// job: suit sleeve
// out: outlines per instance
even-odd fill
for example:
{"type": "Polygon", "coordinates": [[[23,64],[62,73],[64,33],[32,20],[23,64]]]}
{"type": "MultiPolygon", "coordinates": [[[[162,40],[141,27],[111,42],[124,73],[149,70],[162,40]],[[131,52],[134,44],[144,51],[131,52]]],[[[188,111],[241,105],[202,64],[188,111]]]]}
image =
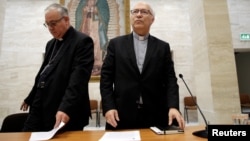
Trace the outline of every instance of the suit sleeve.
{"type": "Polygon", "coordinates": [[[171,108],[175,108],[179,109],[179,87],[177,83],[177,79],[174,68],[174,63],[172,59],[172,55],[171,53],[169,44],[167,44],[166,57],[166,66],[165,77],[165,82],[167,90],[167,95],[168,107],[171,108]]]}
{"type": "Polygon", "coordinates": [[[100,87],[101,94],[102,98],[103,114],[105,115],[106,112],[111,109],[116,109],[115,103],[113,97],[113,89],[115,66],[115,49],[113,40],[110,40],[109,44],[107,48],[107,54],[104,61],[101,72],[100,87]]]}
{"type": "Polygon", "coordinates": [[[76,48],[75,53],[73,57],[71,72],[69,79],[68,85],[65,92],[64,96],[58,110],[66,113],[70,116],[72,112],[77,109],[79,105],[84,105],[85,102],[86,104],[86,100],[89,100],[88,93],[88,85],[91,74],[91,72],[93,67],[94,57],[93,48],[94,50],[93,41],[90,37],[85,37],[85,38],[81,40],[76,44],[76,48]]]}

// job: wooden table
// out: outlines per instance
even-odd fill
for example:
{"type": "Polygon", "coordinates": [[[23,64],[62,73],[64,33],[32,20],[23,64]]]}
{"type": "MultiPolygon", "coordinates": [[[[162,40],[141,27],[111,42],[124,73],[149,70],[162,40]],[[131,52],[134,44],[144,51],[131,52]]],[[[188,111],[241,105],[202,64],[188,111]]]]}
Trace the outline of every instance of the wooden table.
{"type": "MultiPolygon", "coordinates": [[[[185,130],[184,134],[161,135],[157,135],[149,129],[140,129],[141,141],[207,141],[207,139],[194,136],[192,133],[193,131],[202,130],[204,129],[204,126],[189,126],[185,128],[185,130]]],[[[96,131],[70,131],[62,133],[57,134],[49,141],[97,141],[104,135],[105,131],[102,131],[98,130],[96,131]]],[[[31,133],[29,132],[17,132],[15,133],[0,133],[0,141],[28,141],[30,137],[31,133]]]]}

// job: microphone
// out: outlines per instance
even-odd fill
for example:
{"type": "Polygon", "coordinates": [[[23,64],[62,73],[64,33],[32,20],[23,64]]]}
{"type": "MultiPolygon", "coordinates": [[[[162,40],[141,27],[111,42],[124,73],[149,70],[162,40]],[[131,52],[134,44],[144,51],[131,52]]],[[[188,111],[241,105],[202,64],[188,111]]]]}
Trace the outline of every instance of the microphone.
{"type": "Polygon", "coordinates": [[[194,131],[192,134],[196,136],[204,138],[208,138],[208,124],[206,119],[198,104],[196,102],[193,95],[190,90],[183,78],[183,75],[181,74],[179,74],[180,79],[181,78],[185,85],[187,89],[193,100],[193,101],[197,107],[202,117],[205,122],[206,125],[205,130],[194,131]]]}

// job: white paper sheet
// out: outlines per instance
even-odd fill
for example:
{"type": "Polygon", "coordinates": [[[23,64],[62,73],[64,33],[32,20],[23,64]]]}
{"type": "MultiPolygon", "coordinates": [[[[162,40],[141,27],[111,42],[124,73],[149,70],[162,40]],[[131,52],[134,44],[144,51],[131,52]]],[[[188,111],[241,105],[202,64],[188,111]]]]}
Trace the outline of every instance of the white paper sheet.
{"type": "Polygon", "coordinates": [[[30,137],[29,141],[37,141],[48,140],[52,138],[58,130],[62,128],[65,124],[64,122],[61,122],[59,126],[58,127],[51,130],[52,131],[44,132],[32,132],[30,137]]]}
{"type": "Polygon", "coordinates": [[[105,134],[98,140],[101,141],[141,141],[140,132],[138,131],[122,131],[118,132],[119,131],[115,132],[105,132],[105,134]]]}

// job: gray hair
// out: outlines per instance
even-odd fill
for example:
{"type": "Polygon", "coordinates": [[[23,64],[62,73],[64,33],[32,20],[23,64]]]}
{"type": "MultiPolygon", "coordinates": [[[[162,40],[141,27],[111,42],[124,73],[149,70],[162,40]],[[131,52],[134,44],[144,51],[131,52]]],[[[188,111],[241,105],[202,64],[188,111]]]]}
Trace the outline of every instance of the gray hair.
{"type": "Polygon", "coordinates": [[[60,4],[56,3],[54,3],[50,5],[45,9],[45,13],[46,13],[51,10],[55,9],[59,12],[61,16],[68,16],[68,12],[67,8],[66,8],[60,4]]]}
{"type": "Polygon", "coordinates": [[[151,13],[153,16],[154,17],[155,17],[155,13],[152,7],[150,6],[152,5],[147,4],[149,7],[149,9],[151,13]]]}
{"type": "Polygon", "coordinates": [[[133,9],[136,5],[141,4],[143,4],[148,6],[149,8],[149,10],[153,16],[154,17],[155,17],[155,13],[153,9],[149,3],[142,1],[140,1],[136,3],[133,5],[133,9]]]}

